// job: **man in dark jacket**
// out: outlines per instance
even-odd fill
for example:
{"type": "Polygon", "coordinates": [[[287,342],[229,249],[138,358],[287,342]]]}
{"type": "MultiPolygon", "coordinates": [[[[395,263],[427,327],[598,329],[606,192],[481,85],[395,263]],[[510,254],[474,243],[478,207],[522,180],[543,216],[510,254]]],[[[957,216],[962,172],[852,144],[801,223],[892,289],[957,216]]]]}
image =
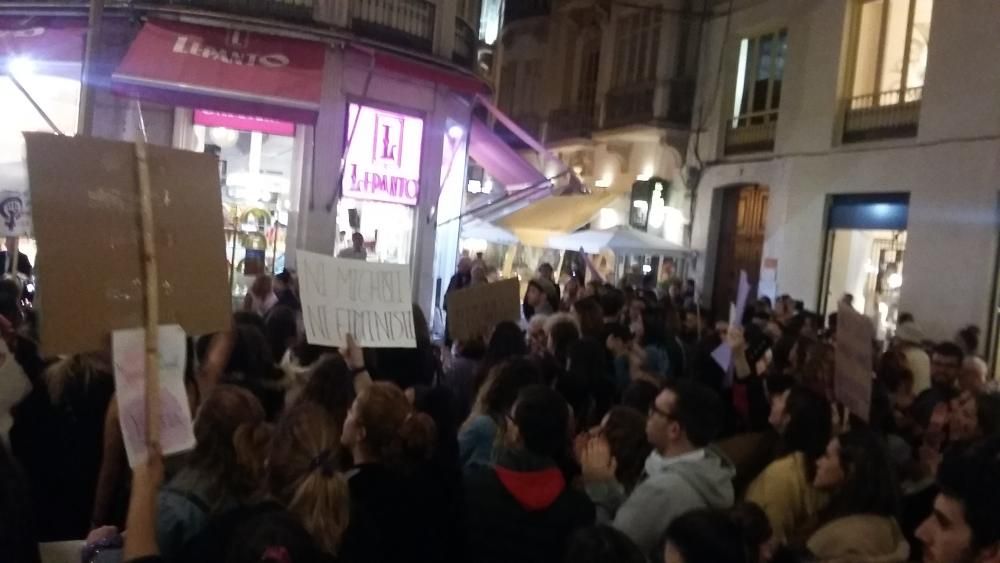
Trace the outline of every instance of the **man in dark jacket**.
{"type": "Polygon", "coordinates": [[[467,560],[476,563],[547,563],[564,561],[569,537],[577,530],[594,524],[596,510],[586,495],[570,488],[556,463],[568,450],[568,429],[569,411],[566,401],[555,391],[543,385],[526,387],[521,393],[508,420],[507,447],[500,452],[495,466],[478,468],[468,475],[465,483],[470,554],[467,560]]]}

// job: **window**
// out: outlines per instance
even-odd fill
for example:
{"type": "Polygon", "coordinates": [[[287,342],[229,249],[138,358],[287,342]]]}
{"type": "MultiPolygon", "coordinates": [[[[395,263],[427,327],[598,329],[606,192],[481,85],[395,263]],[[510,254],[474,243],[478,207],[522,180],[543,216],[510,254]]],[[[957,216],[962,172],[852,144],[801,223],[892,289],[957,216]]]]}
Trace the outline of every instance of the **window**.
{"type": "Polygon", "coordinates": [[[732,128],[773,123],[777,121],[787,49],[787,29],[751,38],[745,38],[740,41],[739,60],[737,71],[733,112],[732,128]]]}
{"type": "Polygon", "coordinates": [[[917,101],[921,98],[925,77],[933,4],[933,0],[863,0],[858,10],[856,46],[852,90],[852,109],[876,106],[893,105],[917,101]]]}
{"type": "Polygon", "coordinates": [[[661,15],[657,12],[641,12],[620,17],[616,23],[614,47],[614,57],[613,86],[620,87],[632,84],[654,81],[656,77],[661,27],[661,15]]]}
{"type": "Polygon", "coordinates": [[[586,34],[581,45],[581,55],[579,85],[577,89],[577,104],[581,112],[588,116],[593,116],[596,100],[596,92],[600,59],[600,37],[599,32],[586,34]]]}

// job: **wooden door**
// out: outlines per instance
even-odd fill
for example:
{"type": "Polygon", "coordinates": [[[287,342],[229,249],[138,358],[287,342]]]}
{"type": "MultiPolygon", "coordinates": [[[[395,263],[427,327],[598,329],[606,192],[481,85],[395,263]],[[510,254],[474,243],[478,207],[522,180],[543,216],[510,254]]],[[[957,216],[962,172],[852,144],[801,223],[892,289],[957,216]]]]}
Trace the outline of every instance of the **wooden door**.
{"type": "Polygon", "coordinates": [[[750,294],[754,295],[759,281],[763,250],[769,194],[767,188],[756,184],[725,189],[723,196],[712,303],[713,313],[716,320],[728,320],[729,304],[735,300],[738,287],[740,270],[746,270],[752,290],[750,294]]]}

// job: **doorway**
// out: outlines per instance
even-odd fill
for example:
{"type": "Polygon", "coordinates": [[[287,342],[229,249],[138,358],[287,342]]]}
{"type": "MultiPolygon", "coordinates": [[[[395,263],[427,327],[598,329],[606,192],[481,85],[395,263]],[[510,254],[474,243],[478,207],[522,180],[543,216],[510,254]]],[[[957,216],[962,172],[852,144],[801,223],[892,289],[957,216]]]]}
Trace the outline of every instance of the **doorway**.
{"type": "Polygon", "coordinates": [[[762,259],[768,207],[769,191],[767,187],[756,185],[746,185],[723,189],[715,277],[712,301],[713,314],[718,321],[727,319],[730,303],[735,299],[738,288],[740,271],[746,271],[751,287],[758,286],[762,259]]]}

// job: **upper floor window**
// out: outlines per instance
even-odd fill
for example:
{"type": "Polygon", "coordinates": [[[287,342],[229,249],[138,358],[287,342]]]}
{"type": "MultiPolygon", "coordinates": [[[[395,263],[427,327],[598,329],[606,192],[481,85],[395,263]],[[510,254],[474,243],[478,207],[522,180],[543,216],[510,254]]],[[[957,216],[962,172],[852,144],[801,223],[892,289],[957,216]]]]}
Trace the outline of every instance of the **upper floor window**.
{"type": "Polygon", "coordinates": [[[618,18],[615,28],[614,51],[614,64],[612,80],[612,86],[620,87],[632,84],[654,81],[656,77],[662,17],[658,12],[643,11],[618,18]]]}
{"type": "Polygon", "coordinates": [[[727,154],[767,151],[773,150],[781,96],[788,41],[787,29],[772,32],[741,40],[739,46],[739,59],[737,68],[732,116],[727,129],[725,148],[727,154]]]}
{"type": "Polygon", "coordinates": [[[921,100],[925,77],[933,4],[933,0],[863,0],[859,6],[856,33],[853,81],[851,90],[852,108],[893,105],[921,100]]]}
{"type": "Polygon", "coordinates": [[[759,125],[776,121],[780,104],[784,69],[787,51],[787,30],[782,30],[751,38],[743,38],[740,43],[732,121],[733,128],[753,125],[759,125]]]}

